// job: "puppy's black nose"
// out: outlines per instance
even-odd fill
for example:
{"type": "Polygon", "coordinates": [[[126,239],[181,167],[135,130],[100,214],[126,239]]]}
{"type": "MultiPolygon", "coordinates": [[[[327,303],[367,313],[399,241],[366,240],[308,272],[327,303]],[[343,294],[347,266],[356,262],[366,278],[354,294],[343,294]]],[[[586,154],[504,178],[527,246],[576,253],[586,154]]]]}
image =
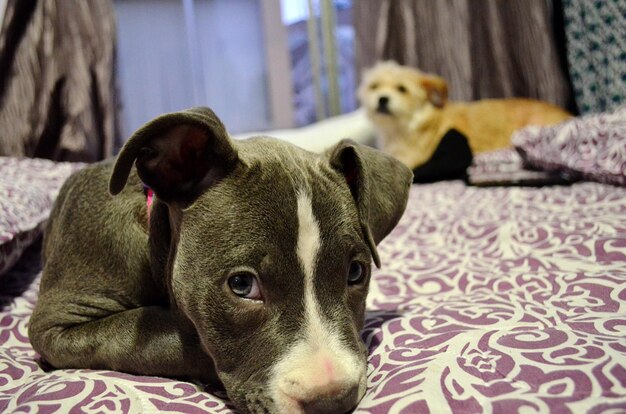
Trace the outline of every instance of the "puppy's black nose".
{"type": "Polygon", "coordinates": [[[391,115],[391,112],[389,106],[389,97],[387,96],[380,96],[378,100],[378,105],[376,109],[378,113],[387,115],[391,115]]]}
{"type": "Polygon", "coordinates": [[[359,394],[359,388],[358,384],[356,384],[337,395],[331,395],[321,396],[311,401],[301,403],[305,413],[308,414],[345,414],[357,405],[359,394]]]}

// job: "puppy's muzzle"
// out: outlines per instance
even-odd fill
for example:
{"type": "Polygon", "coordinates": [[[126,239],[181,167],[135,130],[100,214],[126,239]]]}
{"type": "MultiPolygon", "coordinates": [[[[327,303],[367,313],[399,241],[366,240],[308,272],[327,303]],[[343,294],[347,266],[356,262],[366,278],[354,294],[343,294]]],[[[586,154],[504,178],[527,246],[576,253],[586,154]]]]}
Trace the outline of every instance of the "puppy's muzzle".
{"type": "Polygon", "coordinates": [[[391,115],[391,112],[389,108],[389,97],[385,96],[381,96],[378,100],[378,104],[376,110],[379,113],[391,115]]]}
{"type": "Polygon", "coordinates": [[[284,395],[292,401],[293,411],[303,414],[341,414],[346,413],[356,406],[360,398],[360,384],[356,383],[347,386],[344,384],[329,384],[326,386],[313,386],[302,384],[291,389],[287,390],[283,390],[284,395]],[[302,394],[302,388],[307,390],[302,394]]]}
{"type": "Polygon", "coordinates": [[[305,414],[325,414],[346,413],[350,410],[355,407],[359,399],[359,388],[357,383],[355,385],[339,394],[335,394],[323,395],[311,401],[306,401],[300,402],[305,414]]]}

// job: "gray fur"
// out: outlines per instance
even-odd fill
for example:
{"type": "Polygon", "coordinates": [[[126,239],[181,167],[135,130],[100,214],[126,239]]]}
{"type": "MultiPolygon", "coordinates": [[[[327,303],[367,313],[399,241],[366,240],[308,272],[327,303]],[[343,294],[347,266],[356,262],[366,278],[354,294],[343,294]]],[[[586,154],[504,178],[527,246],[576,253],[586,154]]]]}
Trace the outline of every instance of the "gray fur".
{"type": "MultiPolygon", "coordinates": [[[[115,162],[106,161],[88,167],[71,177],[61,189],[44,236],[44,269],[39,300],[30,322],[29,333],[33,346],[52,367],[111,369],[137,374],[176,377],[223,384],[233,402],[244,412],[276,412],[265,386],[271,367],[299,336],[303,318],[303,276],[295,252],[297,228],[295,189],[303,187],[310,191],[323,242],[315,277],[315,290],[325,317],[341,330],[342,341],[366,363],[365,349],[358,335],[363,323],[368,281],[351,287],[346,284],[347,267],[354,257],[368,264],[377,255],[375,246],[391,231],[404,211],[413,174],[404,166],[382,153],[344,140],[325,155],[314,154],[277,140],[261,137],[233,143],[218,118],[204,107],[158,117],[132,136],[115,162]],[[242,300],[228,291],[227,276],[243,265],[256,271],[263,283],[264,304],[242,300]],[[157,197],[148,226],[142,180],[155,189],[157,197]],[[348,186],[345,176],[355,167],[356,178],[348,186]]],[[[333,412],[332,402],[323,402],[326,412],[333,412]]]]}

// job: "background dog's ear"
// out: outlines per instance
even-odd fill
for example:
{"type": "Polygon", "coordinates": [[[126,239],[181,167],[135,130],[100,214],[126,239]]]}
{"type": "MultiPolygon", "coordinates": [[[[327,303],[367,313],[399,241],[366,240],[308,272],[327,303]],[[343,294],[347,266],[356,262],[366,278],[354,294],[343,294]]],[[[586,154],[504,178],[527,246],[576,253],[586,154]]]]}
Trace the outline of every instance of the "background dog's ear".
{"type": "Polygon", "coordinates": [[[330,165],[344,176],[358,209],[362,230],[367,241],[376,266],[380,268],[380,259],[377,252],[376,245],[387,236],[399,221],[406,207],[409,190],[413,176],[411,170],[395,158],[369,147],[358,144],[351,140],[343,140],[329,151],[330,165]]]}
{"type": "Polygon", "coordinates": [[[421,87],[425,89],[429,100],[435,107],[442,108],[447,101],[448,94],[448,90],[446,81],[442,78],[438,76],[432,75],[424,75],[420,80],[421,87]]]}
{"type": "Polygon", "coordinates": [[[110,179],[109,190],[114,196],[123,190],[134,162],[142,181],[153,190],[158,198],[165,202],[176,202],[187,203],[192,201],[206,188],[224,178],[235,166],[238,159],[237,154],[223,124],[210,108],[194,108],[183,111],[161,115],[138,129],[126,143],[119,154],[110,179]]]}

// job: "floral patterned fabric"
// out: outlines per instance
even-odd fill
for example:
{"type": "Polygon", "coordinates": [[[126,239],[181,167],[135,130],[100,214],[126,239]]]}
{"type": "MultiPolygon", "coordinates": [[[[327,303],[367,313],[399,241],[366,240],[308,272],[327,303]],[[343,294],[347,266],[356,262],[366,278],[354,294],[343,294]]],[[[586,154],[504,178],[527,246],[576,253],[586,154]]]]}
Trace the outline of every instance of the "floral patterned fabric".
{"type": "MultiPolygon", "coordinates": [[[[356,413],[593,413],[626,411],[626,189],[598,183],[577,183],[567,187],[521,188],[477,188],[455,181],[412,187],[407,211],[394,232],[378,247],[384,267],[374,271],[363,338],[369,350],[368,389],[356,413]]],[[[37,297],[37,270],[19,268],[6,275],[10,287],[0,287],[2,308],[0,312],[0,412],[224,413],[233,412],[226,400],[189,383],[153,377],[142,377],[107,371],[73,370],[44,371],[36,364],[36,356],[27,339],[27,323],[37,297]],[[13,281],[28,282],[21,288],[14,287],[13,281]],[[30,279],[14,273],[31,271],[30,279]]]]}
{"type": "Polygon", "coordinates": [[[568,173],[586,179],[619,185],[626,186],[626,106],[622,106],[613,112],[579,117],[551,127],[528,127],[515,132],[512,138],[512,143],[520,153],[526,165],[547,171],[556,171],[568,173]]]}
{"type": "Polygon", "coordinates": [[[78,163],[58,163],[41,159],[24,159],[9,157],[0,157],[0,276],[16,262],[23,251],[29,245],[39,236],[52,207],[53,201],[66,178],[85,164],[78,163]]]}

